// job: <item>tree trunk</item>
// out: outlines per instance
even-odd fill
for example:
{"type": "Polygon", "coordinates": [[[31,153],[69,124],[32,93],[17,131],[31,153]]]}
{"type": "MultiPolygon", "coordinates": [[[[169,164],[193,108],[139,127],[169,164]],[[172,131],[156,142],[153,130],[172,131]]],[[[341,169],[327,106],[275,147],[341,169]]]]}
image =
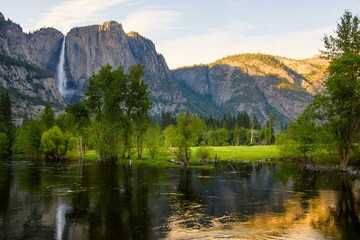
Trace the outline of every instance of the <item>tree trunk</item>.
{"type": "Polygon", "coordinates": [[[341,149],[341,153],[340,156],[341,154],[340,164],[340,168],[339,170],[343,172],[346,172],[347,171],[347,167],[349,159],[350,151],[350,146],[351,145],[347,144],[341,149]]]}
{"type": "Polygon", "coordinates": [[[142,157],[143,148],[142,147],[142,140],[141,136],[137,136],[137,147],[138,159],[141,159],[142,157]]]}
{"type": "Polygon", "coordinates": [[[251,136],[250,143],[252,146],[253,142],[253,136],[254,126],[252,125],[251,132],[251,136]]]}
{"type": "Polygon", "coordinates": [[[82,160],[83,158],[83,150],[82,137],[78,137],[80,138],[77,138],[77,142],[79,155],[79,159],[82,160]]]}

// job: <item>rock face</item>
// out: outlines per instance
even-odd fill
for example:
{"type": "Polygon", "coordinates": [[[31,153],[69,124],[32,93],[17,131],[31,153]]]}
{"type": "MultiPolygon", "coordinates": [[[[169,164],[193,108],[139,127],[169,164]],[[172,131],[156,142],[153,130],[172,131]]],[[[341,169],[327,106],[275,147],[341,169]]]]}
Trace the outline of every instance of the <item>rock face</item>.
{"type": "Polygon", "coordinates": [[[135,64],[135,61],[131,53],[129,45],[125,34],[120,24],[113,22],[107,22],[101,25],[96,25],[84,27],[74,28],[70,30],[66,37],[65,55],[67,66],[67,71],[74,85],[73,88],[78,89],[81,93],[84,89],[84,85],[92,73],[96,73],[102,65],[109,64],[113,67],[117,67],[121,65],[126,69],[135,64]]]}
{"type": "MultiPolygon", "coordinates": [[[[56,110],[62,110],[66,107],[62,97],[58,91],[53,77],[42,70],[31,65],[21,62],[15,62],[8,58],[0,64],[0,87],[9,90],[11,96],[13,111],[16,117],[20,118],[25,115],[29,117],[37,117],[41,114],[43,109],[46,104],[50,104],[56,110]]],[[[0,60],[4,60],[3,56],[0,56],[0,60]]]]}
{"type": "Polygon", "coordinates": [[[4,16],[0,13],[0,89],[7,89],[10,93],[15,116],[23,116],[34,117],[39,115],[46,104],[52,105],[56,111],[64,110],[65,106],[63,99],[56,87],[56,81],[53,76],[56,71],[56,67],[59,48],[59,44],[63,36],[59,31],[52,28],[41,29],[31,34],[25,34],[20,26],[9,20],[5,20],[4,16]]]}
{"type": "Polygon", "coordinates": [[[25,34],[20,26],[8,20],[0,20],[0,52],[12,58],[25,62],[31,63],[48,70],[52,73],[56,73],[56,67],[58,59],[61,42],[63,38],[63,34],[59,31],[53,28],[43,28],[31,34],[25,34]]]}
{"type": "Polygon", "coordinates": [[[126,71],[132,66],[139,63],[144,66],[144,74],[143,78],[147,82],[153,101],[152,113],[159,113],[163,110],[172,112],[184,107],[183,104],[186,100],[182,97],[180,89],[177,84],[177,82],[172,79],[171,74],[163,57],[156,52],[155,45],[149,40],[136,33],[125,34],[120,24],[114,21],[110,21],[103,24],[84,27],[74,28],[67,34],[66,38],[65,69],[68,80],[68,87],[72,94],[66,98],[70,103],[74,97],[80,96],[86,88],[87,81],[92,74],[97,72],[102,65],[109,64],[114,68],[122,65],[126,71]]]}
{"type": "MultiPolygon", "coordinates": [[[[327,62],[318,59],[298,60],[289,59],[260,54],[242,54],[221,59],[210,65],[197,66],[177,69],[173,71],[174,78],[183,86],[196,95],[198,100],[202,98],[205,104],[203,108],[204,113],[213,110],[214,114],[220,113],[225,114],[228,112],[234,113],[244,111],[255,115],[264,123],[267,119],[270,113],[275,113],[279,122],[284,123],[294,120],[304,109],[311,100],[313,95],[322,91],[322,82],[324,82],[327,62]]],[[[190,108],[196,108],[196,106],[190,104],[190,108]]]]}
{"type": "Polygon", "coordinates": [[[164,57],[156,52],[155,45],[149,40],[134,32],[127,33],[127,37],[130,49],[136,62],[142,64],[144,67],[144,79],[147,83],[154,103],[152,109],[152,114],[160,114],[162,111],[177,112],[186,107],[186,98],[184,97],[180,87],[176,81],[172,78],[172,74],[168,67],[164,57]]]}

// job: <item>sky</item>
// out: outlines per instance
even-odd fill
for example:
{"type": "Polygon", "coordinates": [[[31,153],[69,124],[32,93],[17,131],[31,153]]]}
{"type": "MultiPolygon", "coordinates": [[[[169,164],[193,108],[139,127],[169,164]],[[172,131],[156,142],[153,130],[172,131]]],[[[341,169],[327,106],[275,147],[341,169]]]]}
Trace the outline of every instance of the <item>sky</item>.
{"type": "Polygon", "coordinates": [[[125,32],[134,31],[153,41],[158,52],[162,54],[171,69],[198,64],[207,64],[230,55],[245,53],[263,53],[298,59],[306,59],[318,54],[323,47],[322,37],[326,34],[333,34],[340,19],[346,9],[356,15],[360,15],[360,0],[194,0],[49,0],[0,0],[0,11],[4,14],[5,18],[17,23],[23,28],[24,32],[34,31],[42,27],[54,27],[66,34],[72,27],[100,24],[106,21],[114,20],[121,23],[125,32]]]}

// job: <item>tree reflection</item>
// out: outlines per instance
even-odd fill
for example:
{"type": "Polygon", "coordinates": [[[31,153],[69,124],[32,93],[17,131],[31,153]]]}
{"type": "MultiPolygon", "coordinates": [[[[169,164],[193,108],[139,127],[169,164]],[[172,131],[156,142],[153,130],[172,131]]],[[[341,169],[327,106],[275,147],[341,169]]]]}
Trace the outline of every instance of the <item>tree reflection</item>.
{"type": "Polygon", "coordinates": [[[352,183],[349,178],[347,174],[342,172],[340,177],[341,183],[341,191],[338,192],[338,200],[336,208],[334,212],[335,220],[337,225],[340,229],[342,233],[342,239],[354,239],[359,238],[358,232],[359,234],[360,224],[359,217],[357,213],[359,209],[358,210],[359,202],[357,204],[354,196],[352,183]]]}

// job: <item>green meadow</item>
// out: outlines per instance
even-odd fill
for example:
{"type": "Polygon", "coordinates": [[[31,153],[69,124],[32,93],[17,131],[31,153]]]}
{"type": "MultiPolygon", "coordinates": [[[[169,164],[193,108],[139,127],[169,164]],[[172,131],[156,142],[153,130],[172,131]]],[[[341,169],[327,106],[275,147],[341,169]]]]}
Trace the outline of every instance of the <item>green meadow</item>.
{"type": "MultiPolygon", "coordinates": [[[[229,161],[230,159],[233,161],[252,161],[268,159],[270,158],[275,159],[280,158],[279,151],[275,145],[259,145],[257,146],[224,146],[210,147],[211,151],[209,161],[214,161],[216,154],[220,159],[220,161],[229,161]]],[[[169,161],[172,159],[176,160],[176,156],[166,149],[162,150],[155,159],[151,159],[148,154],[148,152],[145,148],[143,159],[136,159],[135,154],[131,160],[132,165],[133,164],[142,164],[154,166],[175,166],[177,165],[169,161]]],[[[84,161],[92,161],[100,159],[98,155],[94,150],[90,150],[86,152],[84,157],[84,161]]],[[[198,158],[195,155],[197,147],[191,148],[192,156],[190,160],[190,165],[198,166],[200,162],[198,158]]],[[[76,154],[74,151],[72,154],[72,158],[76,158],[76,154]]],[[[126,161],[130,162],[130,160],[118,160],[123,162],[126,161]]]]}

